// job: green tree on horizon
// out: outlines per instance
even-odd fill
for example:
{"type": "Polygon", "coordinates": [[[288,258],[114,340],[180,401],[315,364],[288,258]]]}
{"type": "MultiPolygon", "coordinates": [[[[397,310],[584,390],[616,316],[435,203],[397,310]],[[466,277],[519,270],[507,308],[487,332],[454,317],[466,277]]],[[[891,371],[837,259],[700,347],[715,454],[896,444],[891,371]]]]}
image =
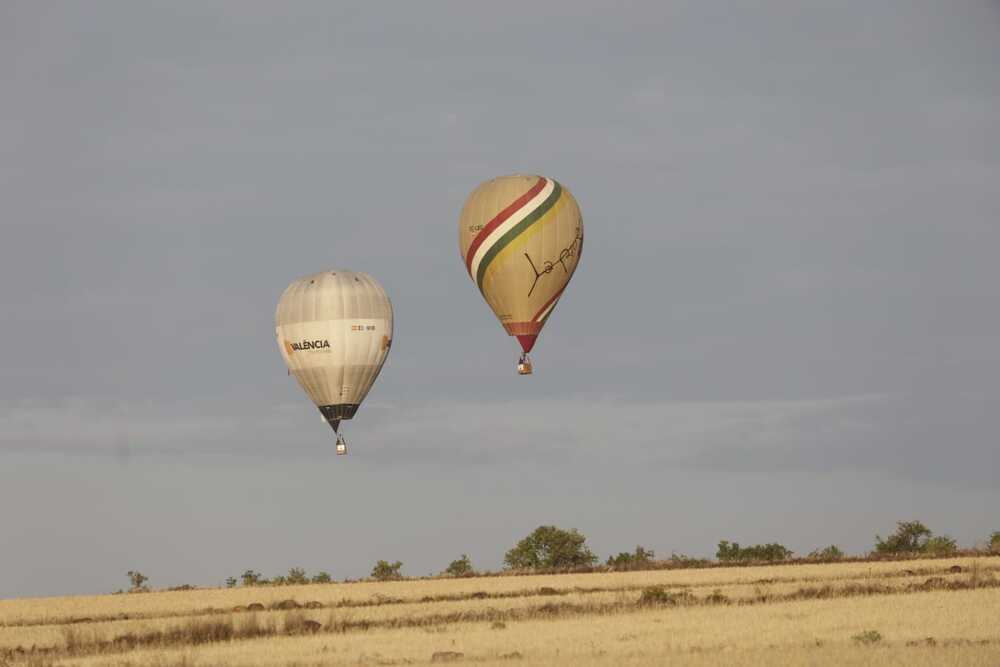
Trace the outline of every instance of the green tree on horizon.
{"type": "Polygon", "coordinates": [[[597,557],[586,545],[586,538],[575,529],[565,530],[552,525],[539,527],[526,537],[521,540],[505,554],[504,561],[505,567],[509,569],[546,569],[578,567],[592,565],[597,561],[597,557]]]}
{"type": "Polygon", "coordinates": [[[370,577],[379,581],[386,581],[402,579],[401,569],[404,564],[400,561],[396,561],[392,563],[385,560],[379,560],[373,568],[370,577]]]}
{"type": "Polygon", "coordinates": [[[635,549],[634,553],[626,552],[621,552],[615,556],[609,556],[606,563],[609,566],[617,570],[624,570],[640,568],[646,566],[652,562],[655,556],[654,551],[646,549],[639,544],[635,549]]]}
{"type": "Polygon", "coordinates": [[[882,554],[892,554],[922,552],[932,534],[931,530],[918,520],[912,521],[897,521],[897,528],[895,532],[883,540],[880,536],[876,535],[875,552],[882,554]]]}
{"type": "Polygon", "coordinates": [[[467,554],[462,554],[460,558],[451,562],[445,570],[444,573],[455,577],[462,577],[474,575],[475,573],[471,560],[467,554]]]}

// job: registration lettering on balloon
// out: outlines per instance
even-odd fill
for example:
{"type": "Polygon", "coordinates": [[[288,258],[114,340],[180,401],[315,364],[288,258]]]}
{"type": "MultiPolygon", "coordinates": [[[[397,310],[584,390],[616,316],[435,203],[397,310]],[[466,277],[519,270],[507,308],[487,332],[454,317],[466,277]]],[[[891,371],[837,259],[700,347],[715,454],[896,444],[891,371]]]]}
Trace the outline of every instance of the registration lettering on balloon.
{"type": "Polygon", "coordinates": [[[553,271],[557,265],[562,267],[565,273],[569,274],[569,269],[567,265],[567,261],[578,257],[582,248],[583,238],[582,229],[578,226],[576,236],[571,244],[561,250],[558,256],[555,260],[547,260],[543,262],[541,270],[536,265],[527,252],[524,253],[535,275],[533,283],[528,293],[528,297],[530,297],[542,276],[548,275],[553,271]]]}

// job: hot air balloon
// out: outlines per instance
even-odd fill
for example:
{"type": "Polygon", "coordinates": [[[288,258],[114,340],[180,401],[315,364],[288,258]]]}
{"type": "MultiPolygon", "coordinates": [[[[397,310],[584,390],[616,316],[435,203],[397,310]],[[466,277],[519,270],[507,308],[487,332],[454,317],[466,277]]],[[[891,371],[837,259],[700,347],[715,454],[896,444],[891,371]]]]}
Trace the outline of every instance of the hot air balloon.
{"type": "Polygon", "coordinates": [[[553,179],[535,175],[515,175],[501,177],[482,183],[470,194],[463,207],[459,222],[459,249],[468,273],[508,334],[517,338],[523,351],[517,367],[520,374],[532,374],[532,365],[528,355],[577,267],[583,247],[583,222],[577,202],[566,188],[553,179]]]}
{"type": "Polygon", "coordinates": [[[330,270],[304,277],[292,282],[281,296],[276,309],[276,337],[283,358],[289,370],[337,435],[337,454],[346,454],[346,443],[339,429],[341,421],[352,419],[377,377],[388,354],[393,334],[393,313],[390,301],[381,285],[368,274],[341,270],[330,270]]]}

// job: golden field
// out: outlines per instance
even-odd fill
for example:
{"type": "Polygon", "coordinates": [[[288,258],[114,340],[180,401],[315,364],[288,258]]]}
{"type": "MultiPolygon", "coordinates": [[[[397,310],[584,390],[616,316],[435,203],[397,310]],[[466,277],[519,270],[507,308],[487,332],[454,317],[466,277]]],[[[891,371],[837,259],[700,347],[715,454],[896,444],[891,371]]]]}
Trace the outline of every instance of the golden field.
{"type": "Polygon", "coordinates": [[[1000,558],[964,558],[932,560],[814,564],[606,573],[444,579],[200,590],[0,601],[0,665],[313,665],[346,664],[394,665],[435,663],[528,664],[802,664],[1000,665],[1000,558]]]}

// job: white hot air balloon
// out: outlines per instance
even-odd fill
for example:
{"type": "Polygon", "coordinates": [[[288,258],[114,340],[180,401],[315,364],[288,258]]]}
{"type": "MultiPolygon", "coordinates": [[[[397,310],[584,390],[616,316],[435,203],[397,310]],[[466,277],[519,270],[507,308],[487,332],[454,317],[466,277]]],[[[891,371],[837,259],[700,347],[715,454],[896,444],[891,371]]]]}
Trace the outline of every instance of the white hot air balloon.
{"type": "Polygon", "coordinates": [[[390,301],[381,285],[368,274],[341,270],[329,270],[304,277],[291,283],[281,296],[276,311],[276,336],[281,353],[289,370],[337,434],[337,454],[346,454],[346,444],[339,430],[341,421],[353,418],[379,373],[388,354],[393,334],[393,315],[390,301]]]}

